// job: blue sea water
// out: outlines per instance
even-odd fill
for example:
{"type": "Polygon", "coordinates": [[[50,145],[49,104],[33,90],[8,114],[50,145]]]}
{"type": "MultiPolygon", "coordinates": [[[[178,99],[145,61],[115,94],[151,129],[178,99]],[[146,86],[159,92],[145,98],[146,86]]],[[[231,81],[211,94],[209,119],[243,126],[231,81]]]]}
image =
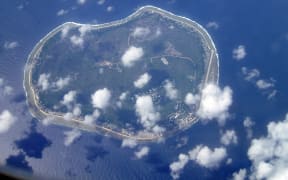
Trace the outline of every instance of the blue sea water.
{"type": "Polygon", "coordinates": [[[245,0],[241,1],[221,0],[197,0],[185,1],[181,0],[161,1],[130,1],[126,0],[120,1],[106,0],[103,5],[98,5],[96,0],[89,0],[83,5],[77,4],[76,0],[43,1],[35,0],[1,0],[0,5],[0,75],[14,90],[11,96],[0,96],[0,112],[7,108],[18,117],[17,122],[6,134],[0,134],[0,162],[4,169],[8,166],[22,169],[36,177],[59,179],[171,179],[169,167],[170,163],[177,160],[179,153],[186,153],[197,145],[201,144],[213,147],[219,147],[220,129],[235,129],[239,139],[238,145],[228,147],[228,157],[234,159],[230,165],[221,164],[220,168],[211,170],[200,167],[193,162],[189,162],[181,174],[180,179],[229,179],[234,171],[238,171],[241,168],[249,168],[251,164],[247,156],[247,150],[250,144],[250,140],[246,138],[246,132],[243,126],[243,119],[248,116],[255,120],[254,137],[259,137],[266,134],[266,126],[268,122],[283,119],[288,110],[288,68],[288,29],[287,12],[288,2],[284,0],[272,1],[268,0],[258,1],[245,0]],[[220,59],[220,87],[229,86],[233,89],[233,102],[230,112],[231,116],[224,127],[220,127],[214,122],[205,125],[198,123],[185,132],[179,133],[163,142],[142,144],[150,147],[150,152],[147,157],[139,160],[134,157],[135,149],[121,148],[121,141],[94,134],[83,132],[81,138],[67,148],[64,144],[64,132],[71,129],[57,126],[44,126],[30,115],[26,106],[22,84],[24,66],[29,53],[37,42],[53,28],[67,21],[74,21],[82,23],[103,23],[125,17],[141,6],[150,4],[154,5],[172,12],[192,19],[204,25],[211,21],[216,21],[219,25],[219,29],[208,29],[217,47],[220,59]],[[275,80],[275,88],[278,92],[273,99],[268,100],[266,94],[258,90],[255,85],[244,80],[241,70],[244,66],[250,68],[256,68],[260,70],[262,78],[267,79],[271,77],[275,80]],[[237,61],[232,58],[232,50],[240,44],[246,45],[247,57],[241,61],[237,61]],[[6,41],[19,41],[19,46],[14,49],[7,50],[3,47],[6,41]],[[55,15],[61,9],[70,10],[67,14],[60,16],[55,15]],[[185,145],[177,148],[177,144],[181,143],[183,139],[187,138],[185,145]],[[107,12],[106,8],[110,5],[114,7],[113,12],[107,12]]]}

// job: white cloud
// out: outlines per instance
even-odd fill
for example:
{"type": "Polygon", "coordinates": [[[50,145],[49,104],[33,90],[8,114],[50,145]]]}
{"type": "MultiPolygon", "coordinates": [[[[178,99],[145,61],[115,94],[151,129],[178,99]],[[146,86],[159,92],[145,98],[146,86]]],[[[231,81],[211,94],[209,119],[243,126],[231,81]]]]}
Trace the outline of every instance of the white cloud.
{"type": "Polygon", "coordinates": [[[135,152],[135,156],[139,159],[140,159],[145,156],[147,156],[150,150],[149,147],[145,146],[140,149],[138,150],[140,151],[135,152]]]}
{"type": "Polygon", "coordinates": [[[80,130],[76,129],[72,129],[74,130],[64,132],[65,137],[64,140],[64,145],[67,146],[71,145],[73,142],[81,136],[81,134],[80,130]]]}
{"type": "MultiPolygon", "coordinates": [[[[84,41],[84,36],[85,36],[87,32],[91,31],[91,26],[89,25],[81,25],[78,29],[78,30],[80,34],[79,36],[77,35],[72,35],[70,38],[71,43],[75,46],[77,46],[81,48],[83,47],[84,41]]],[[[62,30],[62,38],[67,36],[67,34],[69,31],[68,25],[66,30],[64,27],[62,30]]]]}
{"type": "Polygon", "coordinates": [[[12,94],[14,89],[10,86],[6,85],[7,86],[4,86],[3,90],[3,94],[6,95],[11,95],[12,94]]]}
{"type": "Polygon", "coordinates": [[[251,118],[250,117],[246,117],[243,122],[243,126],[247,128],[252,128],[250,127],[254,126],[255,122],[251,120],[251,118]]]}
{"type": "Polygon", "coordinates": [[[200,96],[198,94],[194,95],[191,93],[187,93],[185,97],[185,100],[184,101],[187,106],[188,104],[188,106],[197,104],[200,100],[200,96]]]}
{"type": "Polygon", "coordinates": [[[251,118],[250,117],[246,117],[243,122],[243,126],[245,127],[247,135],[247,138],[250,138],[248,139],[252,138],[253,134],[252,126],[253,127],[255,123],[255,122],[251,120],[251,118]]]}
{"type": "Polygon", "coordinates": [[[77,92],[73,90],[70,91],[64,95],[63,100],[62,99],[61,103],[68,107],[72,104],[71,103],[75,102],[76,98],[77,92]]]}
{"type": "Polygon", "coordinates": [[[4,80],[5,79],[0,78],[0,95],[5,95],[3,96],[10,95],[12,94],[14,89],[10,86],[5,83],[4,80]]]}
{"type": "Polygon", "coordinates": [[[202,91],[200,106],[198,112],[197,110],[197,115],[204,121],[211,120],[215,118],[218,120],[219,124],[224,124],[229,115],[228,110],[230,106],[232,103],[232,91],[230,87],[226,87],[222,90],[217,86],[213,84],[207,84],[202,91]]]}
{"type": "Polygon", "coordinates": [[[246,169],[241,169],[237,172],[234,172],[232,176],[233,178],[233,180],[245,180],[246,179],[246,175],[247,173],[246,169]]]}
{"type": "Polygon", "coordinates": [[[86,2],[86,0],[77,0],[77,3],[81,5],[85,4],[86,2]]]}
{"type": "Polygon", "coordinates": [[[81,25],[81,28],[80,26],[78,30],[80,33],[80,37],[84,37],[86,34],[86,33],[91,31],[91,26],[89,25],[81,25]]]}
{"type": "Polygon", "coordinates": [[[71,80],[70,76],[68,76],[64,78],[59,78],[55,83],[53,86],[54,86],[59,90],[60,90],[67,86],[67,84],[68,86],[71,80]]]}
{"type": "Polygon", "coordinates": [[[230,165],[233,161],[232,158],[228,158],[226,161],[226,165],[230,165]]]}
{"type": "Polygon", "coordinates": [[[152,131],[156,134],[161,135],[166,129],[158,125],[155,125],[152,129],[152,131]]]}
{"type": "Polygon", "coordinates": [[[232,50],[234,51],[232,52],[233,54],[233,58],[237,60],[241,60],[245,58],[247,54],[245,48],[245,46],[244,45],[240,45],[236,48],[232,50]]]}
{"type": "Polygon", "coordinates": [[[208,22],[206,26],[208,28],[218,29],[219,28],[219,24],[217,22],[213,21],[209,22],[208,22]]]}
{"type": "Polygon", "coordinates": [[[166,80],[164,86],[165,92],[167,97],[171,100],[173,100],[177,99],[178,95],[178,90],[177,90],[172,82],[168,80],[166,80]]]}
{"type": "Polygon", "coordinates": [[[260,71],[257,69],[249,69],[245,67],[242,67],[241,70],[242,70],[242,74],[246,77],[243,78],[248,81],[252,81],[254,79],[259,77],[260,75],[260,71]]]}
{"type": "Polygon", "coordinates": [[[82,37],[80,36],[78,36],[74,35],[70,37],[70,40],[72,44],[76,46],[83,47],[83,45],[84,41],[82,37]]]}
{"type": "Polygon", "coordinates": [[[42,73],[44,74],[40,74],[37,85],[40,86],[42,91],[43,91],[47,90],[50,86],[49,80],[50,76],[50,74],[48,74],[42,73]]]}
{"type": "Polygon", "coordinates": [[[68,10],[62,9],[61,9],[57,12],[57,16],[62,16],[68,13],[68,10]]]}
{"type": "Polygon", "coordinates": [[[100,89],[94,92],[95,93],[91,95],[92,103],[92,104],[94,108],[105,109],[109,104],[111,98],[111,94],[110,90],[106,89],[108,88],[102,88],[104,89],[100,89]]]}
{"type": "Polygon", "coordinates": [[[174,179],[178,179],[180,175],[181,172],[185,166],[189,161],[189,156],[185,154],[179,154],[178,159],[178,161],[171,163],[169,167],[170,167],[171,173],[170,173],[173,178],[174,179]]]}
{"type": "Polygon", "coordinates": [[[19,43],[16,41],[8,42],[7,40],[4,44],[4,48],[8,50],[9,49],[14,49],[19,46],[19,43]]]}
{"type": "Polygon", "coordinates": [[[288,127],[288,113],[283,121],[275,122],[270,122],[267,126],[268,132],[267,136],[261,137],[257,139],[253,139],[247,153],[249,158],[252,162],[252,173],[250,176],[251,179],[266,179],[270,180],[279,179],[288,179],[288,133],[287,135],[288,127]]]}
{"type": "Polygon", "coordinates": [[[106,9],[107,12],[112,12],[114,9],[114,7],[112,6],[108,6],[106,9]]]}
{"type": "Polygon", "coordinates": [[[15,122],[16,121],[16,117],[9,111],[7,110],[5,110],[1,112],[0,115],[0,133],[4,133],[8,131],[15,122]]]}
{"type": "Polygon", "coordinates": [[[142,74],[135,82],[134,80],[134,86],[137,88],[142,88],[151,80],[151,76],[147,73],[142,74]]]}
{"type": "Polygon", "coordinates": [[[104,4],[106,0],[98,0],[97,4],[99,5],[103,5],[104,4]]]}
{"type": "Polygon", "coordinates": [[[227,153],[225,148],[223,147],[215,148],[212,151],[209,147],[201,145],[199,145],[195,147],[195,148],[188,152],[188,155],[181,153],[178,157],[178,161],[174,162],[170,164],[170,173],[173,178],[174,179],[178,179],[180,176],[180,174],[183,169],[189,161],[190,160],[194,161],[199,165],[203,167],[211,169],[219,167],[222,161],[227,157],[227,153]]]}
{"type": "Polygon", "coordinates": [[[127,97],[128,91],[125,92],[121,93],[121,96],[120,94],[119,99],[116,103],[116,104],[120,109],[122,106],[123,100],[124,102],[127,97]]]}
{"type": "Polygon", "coordinates": [[[152,97],[148,95],[143,95],[145,96],[138,96],[136,100],[135,109],[137,114],[140,118],[140,122],[144,127],[145,129],[149,129],[149,130],[155,126],[157,121],[160,119],[160,114],[158,111],[157,113],[153,104],[152,97]]]}
{"type": "Polygon", "coordinates": [[[260,89],[267,89],[275,86],[274,85],[272,82],[269,82],[265,80],[260,79],[261,80],[259,80],[256,82],[256,86],[260,89]]]}
{"type": "Polygon", "coordinates": [[[125,52],[122,56],[121,59],[122,62],[125,67],[132,67],[135,63],[141,59],[144,54],[144,52],[142,48],[140,47],[130,46],[125,52]]]}
{"type": "Polygon", "coordinates": [[[83,120],[84,123],[89,125],[93,125],[94,123],[100,116],[101,115],[99,110],[95,109],[92,115],[85,115],[84,118],[84,122],[83,120]]]}
{"type": "Polygon", "coordinates": [[[278,91],[274,89],[270,94],[269,92],[269,95],[267,97],[268,100],[273,99],[276,95],[278,91]]]}
{"type": "Polygon", "coordinates": [[[120,97],[119,95],[119,100],[124,101],[126,99],[128,92],[124,92],[122,93],[121,93],[120,97]]]}
{"type": "Polygon", "coordinates": [[[244,78],[245,80],[254,84],[255,82],[255,86],[265,94],[267,95],[267,99],[269,100],[275,97],[277,93],[277,91],[278,90],[274,89],[275,84],[275,80],[272,78],[271,78],[268,80],[266,80],[260,79],[260,71],[256,69],[249,69],[245,67],[242,67],[242,73],[244,76],[244,78]]]}
{"type": "Polygon", "coordinates": [[[235,130],[227,130],[226,132],[222,134],[220,141],[221,143],[227,146],[228,145],[233,144],[237,144],[238,142],[238,138],[236,134],[235,130]]]}
{"type": "Polygon", "coordinates": [[[79,104],[77,104],[73,107],[72,112],[73,116],[75,117],[79,117],[80,116],[82,111],[81,110],[81,105],[79,104]]]}
{"type": "Polygon", "coordinates": [[[54,119],[50,117],[47,117],[41,121],[44,126],[49,126],[47,125],[53,124],[51,123],[55,120],[54,119]]]}
{"type": "Polygon", "coordinates": [[[189,152],[190,159],[193,160],[199,165],[206,168],[215,168],[219,167],[221,162],[226,158],[227,154],[226,150],[224,147],[214,148],[214,150],[211,150],[209,147],[201,145],[198,145],[197,147],[190,151],[189,152]]]}
{"type": "Polygon", "coordinates": [[[132,35],[133,37],[137,38],[141,37],[139,38],[146,37],[149,33],[150,35],[150,29],[147,27],[137,27],[133,30],[132,35]]]}
{"type": "Polygon", "coordinates": [[[61,31],[61,37],[62,39],[66,37],[67,37],[68,34],[71,28],[72,27],[65,25],[67,26],[63,27],[63,29],[61,31]]]}
{"type": "Polygon", "coordinates": [[[123,139],[121,146],[122,147],[126,147],[133,148],[137,146],[137,142],[135,140],[131,139],[123,139]]]}

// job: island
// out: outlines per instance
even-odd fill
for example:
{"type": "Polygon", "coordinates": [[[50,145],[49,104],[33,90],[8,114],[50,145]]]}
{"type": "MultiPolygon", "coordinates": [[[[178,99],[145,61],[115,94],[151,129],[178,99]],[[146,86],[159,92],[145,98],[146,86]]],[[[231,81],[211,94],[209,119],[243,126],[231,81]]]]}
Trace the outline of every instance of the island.
{"type": "Polygon", "coordinates": [[[156,141],[172,135],[179,131],[185,130],[198,121],[197,112],[201,98],[201,90],[208,83],[218,84],[219,74],[219,61],[216,48],[209,34],[200,24],[185,17],[175,15],[162,9],[152,6],[145,6],[140,8],[126,18],[112,22],[97,25],[68,22],[55,28],[36,44],[29,56],[24,71],[24,79],[23,83],[30,112],[37,119],[41,121],[97,133],[122,139],[130,139],[138,141],[156,141]]]}

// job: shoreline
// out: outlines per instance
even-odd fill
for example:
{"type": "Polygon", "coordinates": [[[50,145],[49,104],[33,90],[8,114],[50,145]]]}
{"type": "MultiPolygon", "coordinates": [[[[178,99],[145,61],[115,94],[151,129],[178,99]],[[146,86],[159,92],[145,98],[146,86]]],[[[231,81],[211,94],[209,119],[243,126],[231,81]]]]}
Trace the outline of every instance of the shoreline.
{"type": "MultiPolygon", "coordinates": [[[[181,16],[176,15],[172,13],[156,7],[152,6],[143,6],[125,18],[118,20],[102,24],[84,24],[73,22],[67,22],[60,25],[55,28],[42,38],[34,47],[28,57],[24,70],[24,75],[23,86],[25,91],[26,99],[30,111],[33,117],[37,119],[42,120],[46,118],[52,118],[51,123],[56,124],[98,133],[102,135],[106,135],[107,134],[117,138],[126,139],[124,138],[131,139],[138,141],[156,141],[161,139],[174,132],[165,132],[163,135],[159,134],[153,134],[151,133],[143,135],[139,134],[131,134],[128,132],[124,132],[103,126],[97,125],[98,124],[91,125],[85,124],[81,118],[73,118],[70,120],[65,120],[61,114],[62,113],[51,112],[43,110],[39,104],[37,93],[36,94],[32,84],[32,72],[33,66],[42,50],[43,45],[53,36],[59,32],[61,32],[64,27],[69,26],[73,27],[82,26],[89,26],[93,29],[90,30],[98,29],[102,29],[120,25],[126,23],[142,14],[142,13],[149,12],[157,13],[164,17],[180,23],[191,28],[199,33],[207,45],[207,49],[210,50],[210,57],[206,66],[206,61],[205,64],[205,69],[207,69],[203,83],[201,83],[203,87],[208,83],[209,77],[212,73],[210,71],[212,62],[214,58],[216,58],[217,68],[217,73],[216,82],[218,85],[219,77],[219,60],[216,47],[211,37],[204,27],[192,20],[188,18],[181,16]]],[[[192,125],[198,121],[197,116],[186,122],[188,129],[192,125]]],[[[182,130],[177,127],[175,131],[182,130]]]]}

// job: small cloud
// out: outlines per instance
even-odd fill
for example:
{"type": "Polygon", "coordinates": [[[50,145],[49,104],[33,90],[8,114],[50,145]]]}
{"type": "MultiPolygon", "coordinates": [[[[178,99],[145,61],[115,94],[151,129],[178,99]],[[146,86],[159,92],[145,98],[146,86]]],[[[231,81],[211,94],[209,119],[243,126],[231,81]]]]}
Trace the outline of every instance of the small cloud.
{"type": "Polygon", "coordinates": [[[3,90],[3,94],[6,95],[11,95],[12,94],[14,89],[10,86],[6,85],[7,86],[4,86],[3,90]]]}
{"type": "Polygon", "coordinates": [[[147,73],[142,74],[135,82],[134,80],[134,86],[137,88],[142,88],[151,80],[151,76],[147,73]]]}
{"type": "Polygon", "coordinates": [[[246,117],[243,122],[243,126],[247,128],[252,128],[250,127],[254,126],[255,122],[251,120],[251,118],[250,117],[246,117]]]}
{"type": "Polygon", "coordinates": [[[49,80],[50,76],[50,74],[42,73],[44,74],[40,74],[40,76],[39,76],[37,84],[41,89],[43,91],[47,90],[50,86],[49,80]]]}
{"type": "Polygon", "coordinates": [[[168,80],[166,80],[164,86],[164,90],[165,88],[166,95],[170,100],[174,100],[177,99],[178,95],[178,90],[177,90],[172,82],[168,80]]]}
{"type": "Polygon", "coordinates": [[[82,110],[81,109],[81,105],[80,104],[76,104],[73,108],[72,111],[73,117],[79,117],[81,114],[82,110]]]}
{"type": "Polygon", "coordinates": [[[56,90],[60,90],[69,85],[69,84],[71,80],[70,76],[68,76],[64,78],[60,78],[54,83],[53,87],[54,86],[58,89],[56,90]]]}
{"type": "Polygon", "coordinates": [[[61,9],[57,12],[57,16],[62,16],[68,13],[68,10],[62,9],[61,9]]]}
{"type": "Polygon", "coordinates": [[[144,52],[142,48],[140,47],[130,46],[125,52],[122,56],[121,58],[122,64],[126,67],[132,67],[136,62],[140,60],[144,54],[144,52]]]}
{"type": "Polygon", "coordinates": [[[128,91],[125,92],[121,93],[121,96],[120,94],[119,99],[116,103],[116,104],[120,109],[122,106],[123,100],[124,102],[127,97],[128,91]]]}
{"type": "Polygon", "coordinates": [[[75,46],[83,47],[83,45],[84,41],[82,37],[80,36],[78,36],[74,35],[70,37],[70,39],[71,43],[75,46]]]}
{"type": "Polygon", "coordinates": [[[75,102],[76,98],[77,92],[73,90],[70,91],[64,95],[63,100],[62,99],[61,103],[68,107],[72,104],[71,103],[75,102]]]}
{"type": "Polygon", "coordinates": [[[241,70],[242,70],[242,74],[246,77],[244,77],[245,80],[250,82],[251,81],[259,77],[260,75],[260,71],[257,69],[249,69],[245,67],[242,67],[241,70]]]}
{"type": "Polygon", "coordinates": [[[7,110],[5,110],[1,112],[0,115],[0,134],[3,133],[7,132],[15,122],[17,118],[9,111],[7,110]]]}
{"type": "Polygon", "coordinates": [[[108,6],[106,9],[107,12],[112,12],[114,9],[114,7],[112,6],[108,6]]]}
{"type": "Polygon", "coordinates": [[[169,167],[170,167],[170,169],[171,173],[170,173],[173,178],[173,179],[177,179],[181,176],[180,175],[181,172],[189,161],[189,156],[185,154],[179,154],[178,159],[178,161],[171,163],[169,167]]]}
{"type": "Polygon", "coordinates": [[[64,140],[64,144],[65,146],[69,146],[76,140],[81,136],[81,134],[80,130],[76,129],[72,129],[74,130],[64,132],[65,137],[64,140]]]}
{"type": "Polygon", "coordinates": [[[253,134],[253,130],[252,128],[255,124],[254,120],[253,122],[252,119],[250,117],[246,117],[243,122],[243,126],[245,127],[247,136],[248,139],[252,138],[253,134]]]}
{"type": "Polygon", "coordinates": [[[270,82],[266,80],[261,79],[256,82],[256,86],[260,89],[267,89],[273,87],[274,87],[274,83],[272,82],[270,82]]]}
{"type": "Polygon", "coordinates": [[[124,101],[126,99],[128,92],[124,92],[122,93],[121,93],[120,97],[119,95],[119,100],[124,101]]]}
{"type": "Polygon", "coordinates": [[[156,111],[152,100],[152,97],[148,95],[143,95],[145,96],[139,96],[137,97],[135,106],[136,112],[139,118],[140,123],[142,124],[145,129],[151,130],[156,124],[156,123],[160,118],[160,113],[156,111]]]}
{"type": "Polygon", "coordinates": [[[8,50],[10,49],[14,49],[19,46],[19,43],[16,41],[8,42],[7,40],[4,44],[4,48],[8,50]]]}
{"type": "Polygon", "coordinates": [[[232,158],[228,158],[226,162],[226,165],[230,165],[233,161],[232,158]]]}
{"type": "Polygon", "coordinates": [[[68,34],[71,28],[71,27],[67,25],[64,27],[63,28],[61,31],[61,37],[63,40],[66,36],[67,37],[68,34]]]}
{"type": "Polygon", "coordinates": [[[245,46],[244,45],[240,45],[236,48],[232,50],[234,51],[232,52],[233,54],[233,58],[237,60],[241,60],[245,58],[247,54],[245,48],[245,46]]]}
{"type": "Polygon", "coordinates": [[[198,94],[194,95],[191,93],[187,93],[185,97],[185,100],[184,101],[187,106],[188,104],[188,106],[197,104],[200,100],[200,96],[198,94]]]}
{"type": "Polygon", "coordinates": [[[202,91],[200,106],[198,112],[197,110],[197,114],[201,119],[202,117],[202,121],[212,120],[215,118],[217,119],[219,124],[224,124],[229,115],[228,110],[232,103],[232,91],[230,87],[226,87],[222,90],[217,86],[213,84],[207,84],[202,91]]]}
{"type": "Polygon", "coordinates": [[[149,147],[145,146],[143,147],[138,151],[136,152],[135,153],[136,158],[140,159],[144,157],[145,156],[147,156],[150,150],[149,147]]]}
{"type": "Polygon", "coordinates": [[[78,30],[80,34],[80,37],[84,37],[86,34],[87,33],[91,31],[91,26],[89,25],[81,25],[78,30]]]}
{"type": "Polygon", "coordinates": [[[109,104],[111,98],[111,94],[110,90],[106,89],[108,88],[102,88],[104,89],[100,89],[96,91],[95,92],[95,93],[91,95],[92,103],[92,104],[94,108],[105,109],[109,104]]]}
{"type": "Polygon", "coordinates": [[[77,0],[77,3],[80,5],[84,5],[86,2],[86,0],[77,0]]]}
{"type": "Polygon", "coordinates": [[[106,0],[98,0],[97,4],[99,5],[103,5],[104,4],[106,0]]]}
{"type": "Polygon", "coordinates": [[[217,22],[213,21],[209,22],[208,22],[206,26],[208,28],[212,28],[216,30],[219,28],[219,24],[217,22]]]}
{"type": "Polygon", "coordinates": [[[54,119],[50,117],[47,117],[41,121],[44,126],[48,126],[48,125],[52,124],[52,123],[54,119]]]}
{"type": "Polygon", "coordinates": [[[100,111],[96,109],[95,109],[92,115],[85,115],[84,118],[84,122],[83,120],[84,123],[89,125],[93,125],[96,120],[100,117],[100,111]]]}
{"type": "Polygon", "coordinates": [[[267,99],[269,100],[274,98],[276,95],[278,90],[274,89],[276,81],[272,78],[271,78],[268,80],[260,79],[260,71],[256,69],[249,69],[245,67],[242,67],[242,74],[244,75],[244,79],[249,82],[255,84],[255,85],[258,89],[262,91],[263,94],[267,95],[267,99]]]}
{"type": "Polygon", "coordinates": [[[20,12],[23,8],[24,10],[24,4],[21,4],[17,6],[17,8],[20,12]]]}
{"type": "Polygon", "coordinates": [[[12,94],[14,90],[13,88],[5,83],[4,79],[0,78],[0,95],[8,96],[12,94]]]}
{"type": "Polygon", "coordinates": [[[147,27],[136,27],[133,31],[131,35],[135,38],[141,38],[146,37],[149,33],[150,35],[150,29],[147,27]]]}
{"type": "Polygon", "coordinates": [[[235,180],[245,180],[247,175],[247,170],[245,169],[241,169],[237,172],[234,172],[232,176],[232,179],[235,180]]]}
{"type": "Polygon", "coordinates": [[[236,134],[235,130],[227,130],[226,132],[222,134],[220,141],[221,143],[227,146],[231,144],[237,144],[238,142],[238,138],[236,134]]]}
{"type": "Polygon", "coordinates": [[[122,148],[126,147],[133,148],[137,146],[137,142],[135,140],[131,139],[123,139],[121,146],[122,148]]]}
{"type": "Polygon", "coordinates": [[[193,160],[199,165],[206,168],[215,168],[219,167],[221,162],[226,158],[227,154],[226,150],[224,147],[214,148],[213,150],[206,146],[200,145],[197,146],[197,147],[190,151],[189,152],[190,159],[193,160]]]}
{"type": "Polygon", "coordinates": [[[278,91],[276,90],[274,90],[270,93],[269,93],[267,98],[268,100],[273,99],[276,95],[278,91]]]}

